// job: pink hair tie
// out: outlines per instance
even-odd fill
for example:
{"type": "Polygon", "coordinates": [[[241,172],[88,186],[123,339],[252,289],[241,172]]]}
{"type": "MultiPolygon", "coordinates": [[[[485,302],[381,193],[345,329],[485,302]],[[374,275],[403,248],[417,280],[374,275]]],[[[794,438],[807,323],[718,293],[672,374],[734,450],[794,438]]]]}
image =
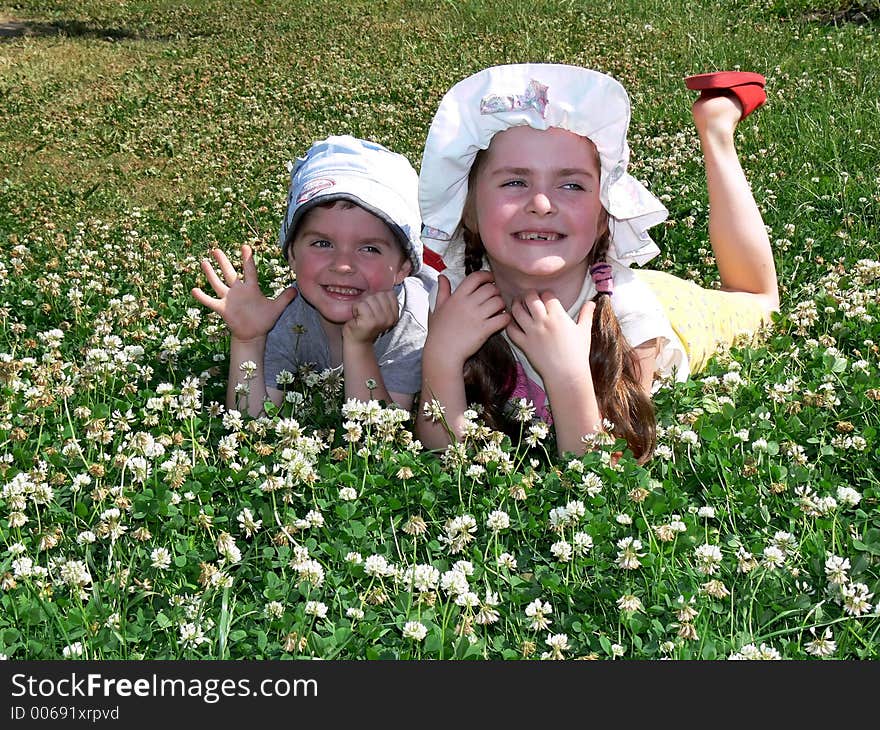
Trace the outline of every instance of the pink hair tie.
{"type": "Polygon", "coordinates": [[[613,286],[612,267],[607,262],[601,262],[594,265],[590,268],[590,273],[598,293],[606,294],[610,296],[613,294],[613,286]]]}

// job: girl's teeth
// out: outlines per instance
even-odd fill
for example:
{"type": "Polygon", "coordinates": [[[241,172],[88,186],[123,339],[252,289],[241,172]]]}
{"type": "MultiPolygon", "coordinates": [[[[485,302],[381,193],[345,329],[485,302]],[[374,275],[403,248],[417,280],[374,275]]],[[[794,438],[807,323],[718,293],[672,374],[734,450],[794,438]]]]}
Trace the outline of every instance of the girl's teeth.
{"type": "Polygon", "coordinates": [[[329,292],[338,294],[343,295],[357,295],[360,291],[356,289],[352,289],[337,287],[331,287],[326,287],[329,292]]]}

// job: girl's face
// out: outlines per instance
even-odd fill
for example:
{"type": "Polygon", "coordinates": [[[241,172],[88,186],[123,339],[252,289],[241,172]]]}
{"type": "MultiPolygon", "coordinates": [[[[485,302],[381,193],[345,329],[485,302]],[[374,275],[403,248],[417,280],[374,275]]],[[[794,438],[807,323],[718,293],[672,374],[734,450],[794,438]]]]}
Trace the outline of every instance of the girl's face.
{"type": "Polygon", "coordinates": [[[503,293],[514,294],[528,289],[553,290],[563,303],[569,298],[573,301],[587,273],[587,257],[600,234],[605,230],[607,218],[599,198],[600,170],[596,148],[588,139],[562,129],[537,130],[528,126],[518,126],[496,133],[476,174],[472,220],[464,220],[467,226],[479,233],[496,280],[503,293]]]}

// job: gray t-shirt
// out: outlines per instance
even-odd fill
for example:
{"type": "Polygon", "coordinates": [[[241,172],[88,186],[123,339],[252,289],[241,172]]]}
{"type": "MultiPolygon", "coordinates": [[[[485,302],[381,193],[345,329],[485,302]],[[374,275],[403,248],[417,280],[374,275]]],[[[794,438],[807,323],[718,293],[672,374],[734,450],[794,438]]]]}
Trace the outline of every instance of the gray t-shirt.
{"type": "MultiPolygon", "coordinates": [[[[401,312],[398,322],[394,327],[377,338],[374,349],[385,386],[390,392],[412,394],[419,392],[421,385],[421,357],[427,333],[428,291],[422,279],[410,276],[402,284],[395,287],[401,312]]],[[[331,367],[329,346],[316,309],[301,296],[297,296],[284,310],[267,337],[264,359],[264,377],[267,386],[278,388],[276,377],[283,369],[295,375],[300,365],[312,364],[320,371],[331,367]]]]}

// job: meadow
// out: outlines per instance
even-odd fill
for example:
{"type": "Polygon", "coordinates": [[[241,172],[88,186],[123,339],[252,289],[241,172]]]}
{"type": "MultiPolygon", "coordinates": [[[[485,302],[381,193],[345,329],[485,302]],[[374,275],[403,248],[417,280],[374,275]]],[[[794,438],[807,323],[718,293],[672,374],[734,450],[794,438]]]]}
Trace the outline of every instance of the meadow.
{"type": "Polygon", "coordinates": [[[880,34],[877,3],[788,0],[630,0],[607,7],[570,0],[424,3],[413,0],[351,1],[6,0],[0,4],[0,656],[11,659],[697,659],[872,660],[880,658],[880,377],[880,34]],[[484,66],[519,61],[565,62],[595,68],[618,78],[632,95],[631,171],[667,204],[670,219],[651,231],[663,253],[649,265],[717,285],[707,234],[705,179],[684,76],[716,69],[755,70],[767,76],[768,102],[737,130],[737,147],[774,243],[783,308],[757,340],[724,351],[688,383],[665,383],[655,397],[660,429],[656,457],[641,466],[608,443],[580,458],[560,458],[540,435],[516,445],[481,427],[459,448],[431,454],[412,435],[412,421],[378,403],[343,402],[337,372],[297,372],[295,394],[269,416],[255,420],[224,408],[228,338],[222,319],[197,305],[189,290],[204,283],[198,262],[214,247],[254,246],[264,292],[277,293],[292,281],[276,243],[291,161],[318,138],[343,133],[371,138],[407,155],[417,169],[430,118],[448,86],[484,66]]]}

